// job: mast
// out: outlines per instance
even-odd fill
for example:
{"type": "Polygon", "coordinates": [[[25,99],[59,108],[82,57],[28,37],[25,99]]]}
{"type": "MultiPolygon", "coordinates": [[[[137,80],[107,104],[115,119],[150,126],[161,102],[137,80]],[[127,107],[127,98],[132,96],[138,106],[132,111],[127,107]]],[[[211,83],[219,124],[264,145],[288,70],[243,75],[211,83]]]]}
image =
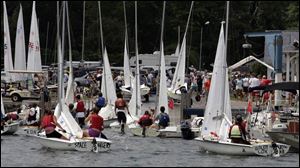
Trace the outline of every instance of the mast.
{"type": "Polygon", "coordinates": [[[59,76],[57,83],[58,81],[58,96],[59,110],[58,110],[59,112],[62,108],[61,100],[62,98],[62,90],[61,81],[60,64],[60,59],[61,49],[60,51],[61,47],[60,42],[59,36],[60,38],[59,33],[60,32],[59,29],[60,26],[59,21],[60,17],[59,16],[59,1],[57,1],[57,46],[58,44],[57,49],[57,56],[58,66],[59,70],[57,71],[58,75],[58,78],[59,76]]]}
{"type": "Polygon", "coordinates": [[[139,65],[138,50],[138,46],[137,29],[137,1],[135,1],[135,49],[136,53],[135,51],[136,57],[136,82],[135,80],[136,84],[135,83],[136,91],[136,116],[138,116],[138,102],[140,94],[139,96],[138,92],[139,94],[140,85],[140,81],[138,80],[139,78],[139,65]]]}
{"type": "Polygon", "coordinates": [[[123,1],[124,13],[125,28],[125,34],[126,42],[125,40],[127,48],[126,47],[127,50],[128,56],[130,59],[129,50],[128,35],[127,25],[126,10],[126,4],[125,3],[127,2],[123,1]]]}
{"type": "MultiPolygon", "coordinates": [[[[106,73],[105,68],[104,66],[105,66],[103,58],[104,52],[105,52],[104,49],[103,35],[102,24],[101,8],[101,3],[102,2],[98,1],[99,12],[100,28],[101,44],[102,55],[103,69],[103,76],[102,81],[105,80],[106,80],[106,75],[107,71],[106,73]]],[[[107,84],[104,85],[105,93],[106,95],[104,95],[107,100],[107,93],[108,94],[107,90],[107,86],[106,86],[107,84]]]]}
{"type": "MultiPolygon", "coordinates": [[[[226,18],[225,25],[226,23],[225,34],[225,39],[224,43],[225,47],[224,56],[224,60],[226,65],[225,69],[224,73],[225,72],[223,76],[226,79],[223,81],[229,80],[225,77],[227,77],[227,60],[226,62],[227,58],[227,46],[228,34],[228,30],[229,14],[229,1],[226,1],[226,18]]],[[[220,109],[223,109],[223,113],[225,113],[226,109],[225,102],[225,88],[224,90],[223,88],[224,92],[222,92],[223,98],[222,108],[220,109]]],[[[225,87],[225,83],[223,85],[222,83],[220,87],[225,87]]]]}
{"type": "MultiPolygon", "coordinates": [[[[160,63],[162,58],[161,58],[163,54],[162,48],[163,46],[163,41],[164,27],[165,11],[166,1],[164,1],[163,4],[163,10],[162,17],[161,30],[160,45],[160,50],[159,63],[158,74],[161,74],[161,65],[160,63]]],[[[156,104],[156,108],[159,109],[158,105],[159,105],[158,99],[159,101],[159,97],[160,93],[159,95],[160,85],[160,80],[161,80],[159,76],[158,78],[157,84],[157,88],[156,91],[157,89],[156,104]]]]}
{"type": "Polygon", "coordinates": [[[83,61],[84,53],[84,39],[85,35],[84,37],[85,33],[84,32],[85,28],[84,30],[85,26],[85,1],[83,1],[83,31],[82,46],[82,56],[81,60],[83,61]]]}

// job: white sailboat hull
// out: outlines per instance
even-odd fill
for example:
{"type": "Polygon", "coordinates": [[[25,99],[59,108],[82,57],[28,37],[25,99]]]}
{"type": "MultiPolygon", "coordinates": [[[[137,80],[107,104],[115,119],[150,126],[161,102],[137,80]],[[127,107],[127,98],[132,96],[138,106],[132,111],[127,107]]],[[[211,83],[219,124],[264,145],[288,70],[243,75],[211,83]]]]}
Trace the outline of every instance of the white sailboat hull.
{"type": "Polygon", "coordinates": [[[287,153],[290,147],[289,145],[279,143],[275,143],[277,144],[279,153],[275,152],[277,151],[273,149],[271,142],[254,143],[251,145],[242,144],[227,142],[223,142],[212,140],[204,140],[201,138],[196,138],[200,143],[199,142],[200,148],[202,150],[214,153],[228,155],[249,156],[258,156],[281,156],[287,153]]]}
{"type": "MultiPolygon", "coordinates": [[[[142,132],[143,130],[143,128],[136,124],[132,124],[128,126],[131,133],[135,136],[143,136],[142,132]]],[[[148,137],[156,137],[160,135],[160,133],[157,129],[153,128],[147,128],[145,132],[145,136],[148,137]]]]}
{"type": "Polygon", "coordinates": [[[77,139],[66,140],[55,138],[49,138],[41,136],[33,136],[36,137],[38,139],[39,143],[43,145],[45,147],[57,150],[79,151],[83,151],[87,152],[89,151],[98,152],[102,152],[110,150],[111,142],[111,141],[103,139],[104,138],[97,138],[96,137],[94,142],[93,140],[94,138],[90,137],[82,139],[77,139]]]}
{"type": "Polygon", "coordinates": [[[180,126],[171,126],[167,127],[164,129],[157,130],[160,132],[160,136],[159,134],[160,137],[169,138],[181,138],[182,136],[181,129],[180,131],[180,126]]]}
{"type": "Polygon", "coordinates": [[[33,135],[37,135],[38,133],[38,126],[22,126],[21,125],[20,130],[18,133],[22,135],[30,135],[28,136],[33,135]]]}
{"type": "Polygon", "coordinates": [[[13,134],[17,132],[19,128],[19,123],[18,122],[14,122],[6,125],[4,125],[4,131],[1,132],[1,134],[4,134],[9,135],[13,134]]]}
{"type": "Polygon", "coordinates": [[[173,98],[171,99],[181,100],[181,94],[180,90],[177,90],[175,94],[175,90],[170,88],[169,87],[167,93],[168,97],[173,98]]]}
{"type": "MultiPolygon", "coordinates": [[[[140,88],[140,92],[142,97],[143,96],[149,93],[150,92],[150,88],[149,87],[145,85],[141,85],[140,88]]],[[[124,93],[122,94],[131,95],[132,93],[130,89],[129,91],[129,86],[123,86],[119,88],[121,89],[120,90],[124,93]]]]}

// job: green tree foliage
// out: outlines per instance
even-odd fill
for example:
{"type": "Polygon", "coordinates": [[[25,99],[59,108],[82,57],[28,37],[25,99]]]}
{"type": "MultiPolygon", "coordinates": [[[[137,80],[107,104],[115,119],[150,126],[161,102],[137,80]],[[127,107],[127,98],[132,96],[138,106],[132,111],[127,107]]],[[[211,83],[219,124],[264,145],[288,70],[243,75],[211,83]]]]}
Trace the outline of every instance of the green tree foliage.
{"type": "MultiPolygon", "coordinates": [[[[232,1],[230,4],[230,11],[228,47],[228,65],[233,64],[248,55],[243,55],[242,45],[245,41],[243,35],[245,32],[249,32],[271,30],[299,30],[299,1],[232,1]]],[[[202,59],[204,68],[211,69],[210,65],[214,60],[220,27],[220,22],[226,19],[226,1],[195,1],[193,12],[187,36],[187,46],[189,58],[189,64],[198,67],[200,46],[200,35],[201,27],[203,27],[202,59]],[[204,25],[205,21],[210,21],[209,25],[204,25]]],[[[107,49],[109,57],[111,63],[122,65],[123,59],[124,36],[125,32],[123,1],[101,1],[104,43],[107,49]]],[[[139,53],[152,53],[159,48],[162,9],[163,1],[138,1],[138,41],[139,53]]],[[[36,10],[39,22],[39,28],[42,57],[43,64],[53,63],[57,61],[56,50],[56,2],[52,1],[36,1],[36,10]],[[47,28],[49,22],[48,51],[47,58],[45,55],[47,28]]],[[[173,54],[177,45],[177,29],[180,25],[180,35],[182,40],[189,12],[191,1],[167,1],[166,8],[164,39],[165,50],[165,54],[173,54]]],[[[84,55],[84,60],[97,60],[101,59],[100,31],[99,24],[99,11],[97,1],[86,1],[84,55]]],[[[69,1],[73,61],[81,59],[82,43],[83,10],[83,1],[69,1]]],[[[20,3],[22,4],[23,9],[25,33],[25,41],[27,46],[29,36],[32,7],[32,1],[6,1],[11,37],[12,51],[14,56],[15,35],[20,3]]],[[[127,1],[126,4],[129,40],[130,55],[135,56],[134,17],[134,1],[127,1]]],[[[258,47],[252,51],[262,53],[264,47],[263,40],[256,41],[258,47]]],[[[3,34],[3,12],[1,14],[1,25],[3,34]]],[[[1,40],[1,49],[3,52],[3,40],[1,40]]],[[[0,58],[3,66],[3,57],[0,58]]],[[[1,6],[2,12],[3,10],[3,4],[1,6]]],[[[68,56],[64,59],[68,60],[68,56]]]]}

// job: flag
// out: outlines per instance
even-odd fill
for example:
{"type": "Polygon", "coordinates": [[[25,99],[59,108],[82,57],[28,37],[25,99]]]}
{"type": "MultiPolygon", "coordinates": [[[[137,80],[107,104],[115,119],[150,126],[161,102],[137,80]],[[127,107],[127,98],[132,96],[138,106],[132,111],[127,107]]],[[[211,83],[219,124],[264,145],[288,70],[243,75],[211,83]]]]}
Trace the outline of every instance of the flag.
{"type": "Polygon", "coordinates": [[[252,114],[252,109],[253,111],[252,106],[252,101],[250,99],[248,102],[247,112],[251,114],[252,114]]]}
{"type": "Polygon", "coordinates": [[[173,110],[174,108],[174,100],[172,99],[170,99],[168,104],[169,108],[173,110]]]}

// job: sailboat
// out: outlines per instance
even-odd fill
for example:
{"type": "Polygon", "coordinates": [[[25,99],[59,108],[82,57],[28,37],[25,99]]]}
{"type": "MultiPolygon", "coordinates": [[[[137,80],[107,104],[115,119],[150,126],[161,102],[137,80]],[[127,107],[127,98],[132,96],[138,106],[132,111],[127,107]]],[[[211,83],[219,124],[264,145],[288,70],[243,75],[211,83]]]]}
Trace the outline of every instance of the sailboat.
{"type": "Polygon", "coordinates": [[[111,123],[117,120],[117,118],[114,111],[115,105],[114,104],[117,98],[116,96],[116,92],[112,77],[111,69],[109,63],[106,47],[104,50],[103,60],[104,64],[103,73],[103,77],[101,87],[101,91],[107,102],[105,107],[101,108],[101,109],[98,114],[99,115],[104,118],[104,122],[107,126],[111,123]]]}
{"type": "MultiPolygon", "coordinates": [[[[270,156],[268,155],[278,156],[286,154],[288,151],[290,146],[288,145],[277,143],[275,145],[270,142],[256,140],[250,141],[251,145],[246,144],[232,143],[228,136],[229,129],[232,124],[231,120],[232,116],[229,91],[228,72],[226,60],[226,46],[224,39],[224,35],[223,26],[224,22],[222,22],[217,50],[213,69],[212,80],[204,117],[204,122],[202,128],[200,137],[196,138],[199,142],[200,147],[202,150],[214,153],[230,155],[247,155],[270,156]]],[[[227,2],[227,13],[228,11],[229,5],[227,2]]],[[[228,17],[226,18],[227,22],[228,22],[228,17]]]]}
{"type": "Polygon", "coordinates": [[[98,114],[99,115],[104,119],[105,127],[108,127],[110,123],[116,121],[117,119],[115,118],[117,118],[114,111],[114,104],[117,98],[116,96],[116,92],[115,87],[112,76],[111,69],[110,65],[106,48],[103,43],[102,23],[101,10],[101,5],[99,1],[98,2],[99,14],[100,24],[101,44],[101,48],[103,60],[103,74],[102,78],[101,91],[106,101],[106,106],[102,108],[101,109],[98,114]]]}
{"type": "MultiPolygon", "coordinates": [[[[22,7],[20,3],[20,9],[17,24],[16,36],[15,45],[15,58],[14,69],[16,70],[20,70],[25,71],[26,69],[26,62],[25,45],[24,27],[23,20],[23,16],[22,7]]],[[[17,74],[17,80],[22,81],[24,80],[24,74],[17,74]]]]}
{"type": "MultiPolygon", "coordinates": [[[[161,31],[160,50],[160,77],[158,97],[158,107],[157,109],[162,106],[166,107],[166,113],[168,113],[168,99],[166,90],[166,80],[165,61],[164,52],[163,39],[164,21],[165,11],[165,7],[166,3],[164,0],[163,6],[162,25],[161,31]]],[[[133,125],[129,125],[130,131],[136,136],[143,136],[143,129],[141,126],[136,123],[133,125]]],[[[159,135],[160,133],[156,128],[152,128],[148,127],[150,128],[146,128],[145,132],[145,136],[150,137],[155,137],[159,135]]],[[[137,38],[137,32],[136,34],[136,40],[137,38]]],[[[137,47],[136,45],[136,49],[137,51],[137,47]]],[[[136,61],[137,63],[138,65],[138,61],[136,61]]]]}
{"type": "Polygon", "coordinates": [[[32,71],[42,71],[41,57],[40,48],[38,25],[37,21],[36,10],[36,3],[37,2],[33,1],[32,13],[31,22],[30,33],[28,49],[28,57],[27,66],[27,70],[32,71]]]}
{"type": "MultiPolygon", "coordinates": [[[[15,121],[14,121],[10,123],[6,123],[4,126],[4,128],[5,129],[1,130],[1,135],[4,134],[13,134],[18,131],[19,127],[19,122],[15,121]]],[[[1,96],[1,112],[4,117],[5,115],[5,111],[3,102],[2,95],[1,96]]]]}
{"type": "MultiPolygon", "coordinates": [[[[126,10],[125,1],[123,2],[124,10],[125,30],[125,37],[124,54],[124,64],[123,62],[124,70],[124,83],[125,85],[120,87],[120,89],[124,95],[125,94],[131,95],[133,94],[133,90],[132,88],[134,84],[133,78],[134,78],[130,70],[129,58],[128,43],[127,23],[126,14],[126,10]]],[[[149,93],[150,92],[150,88],[144,84],[143,84],[141,85],[140,86],[140,92],[142,96],[143,96],[149,93]]]]}
{"type": "MultiPolygon", "coordinates": [[[[83,132],[82,130],[69,111],[65,100],[62,93],[63,92],[62,75],[60,75],[59,82],[59,105],[59,109],[57,114],[58,121],[62,127],[66,130],[66,134],[63,135],[69,138],[69,140],[65,140],[56,138],[48,138],[41,134],[35,136],[42,145],[49,148],[63,150],[87,151],[91,151],[95,152],[106,151],[110,149],[111,141],[98,137],[87,137],[83,138],[83,132]]],[[[63,56],[61,46],[61,41],[62,40],[58,39],[58,58],[60,71],[61,73],[63,68],[62,64],[63,56]]],[[[65,1],[63,4],[63,37],[64,35],[65,11],[66,3],[65,1]]]]}
{"type": "MultiPolygon", "coordinates": [[[[7,12],[6,7],[6,3],[7,2],[3,1],[3,17],[4,35],[4,66],[5,76],[5,80],[11,82],[15,80],[13,74],[12,74],[7,71],[13,70],[12,56],[11,47],[10,34],[8,20],[7,12]]],[[[1,79],[3,78],[1,75],[1,79]]]]}
{"type": "Polygon", "coordinates": [[[189,14],[187,23],[183,39],[180,49],[180,50],[176,67],[173,77],[172,81],[171,86],[172,87],[168,88],[168,96],[173,99],[180,100],[181,100],[181,92],[179,88],[183,86],[187,89],[187,83],[185,83],[185,73],[186,55],[186,36],[188,28],[190,18],[194,2],[195,1],[192,1],[189,14]]]}

